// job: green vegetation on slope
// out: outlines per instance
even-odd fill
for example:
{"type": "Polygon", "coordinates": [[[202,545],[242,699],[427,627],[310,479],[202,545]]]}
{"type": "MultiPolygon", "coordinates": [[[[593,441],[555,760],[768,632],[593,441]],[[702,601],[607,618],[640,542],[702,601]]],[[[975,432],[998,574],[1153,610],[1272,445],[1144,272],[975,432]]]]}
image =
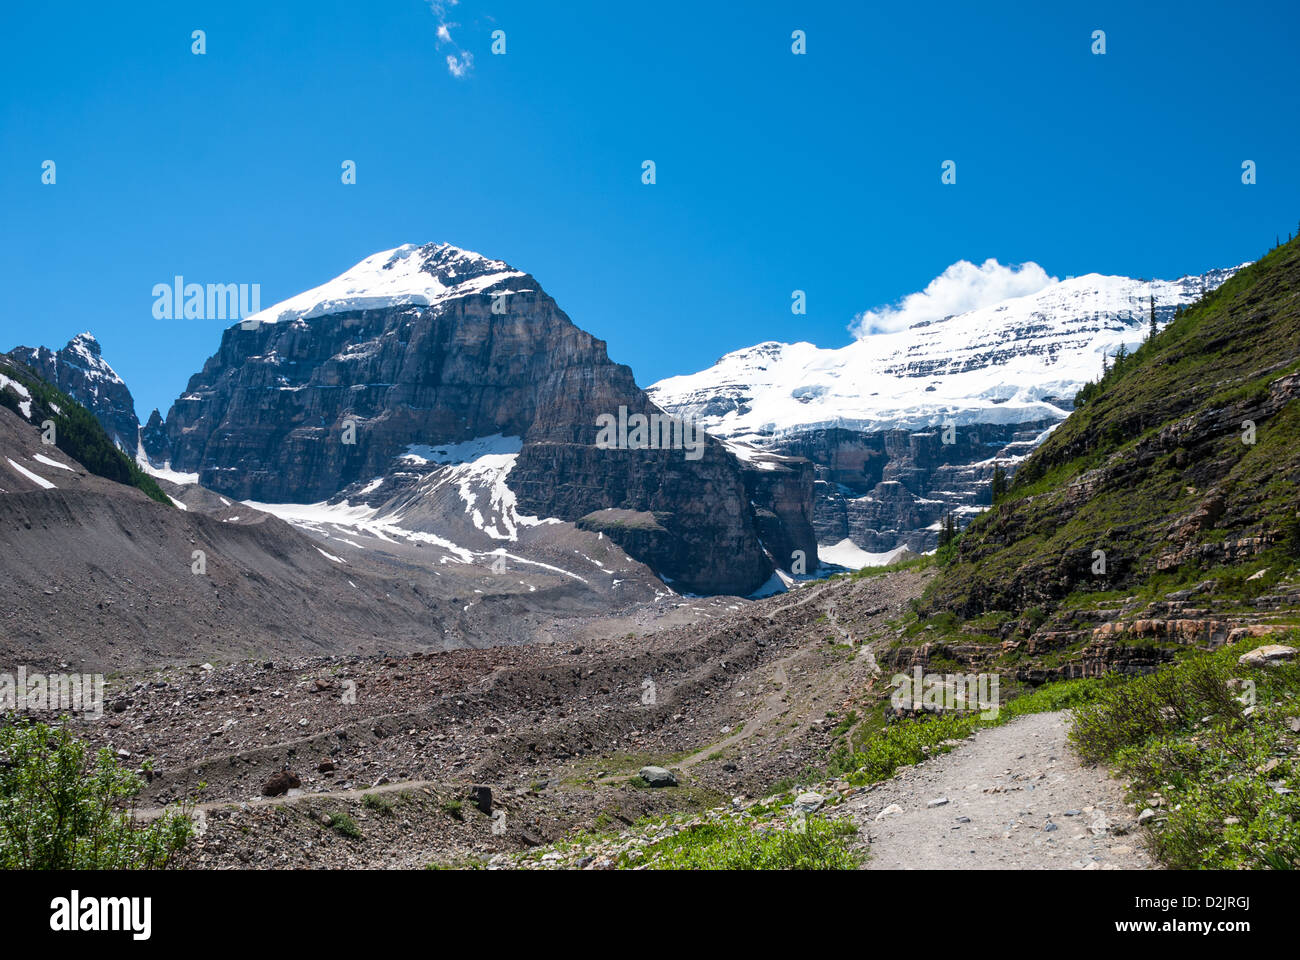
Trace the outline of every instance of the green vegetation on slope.
{"type": "Polygon", "coordinates": [[[851,870],[859,864],[861,858],[849,849],[848,840],[856,835],[856,827],[849,821],[808,816],[801,829],[755,829],[743,821],[725,820],[691,826],[673,835],[625,852],[619,859],[619,867],[644,866],[650,869],[733,870],[851,870]]]}
{"type": "Polygon", "coordinates": [[[946,610],[965,620],[995,610],[1016,617],[1035,604],[1051,610],[1073,592],[1133,591],[1159,570],[1179,570],[1179,584],[1194,583],[1206,565],[1238,561],[1247,554],[1292,567],[1297,559],[1296,511],[1300,504],[1300,294],[1300,242],[1299,238],[1269,253],[1185,312],[1087,391],[1083,403],[1022,466],[999,504],[975,520],[954,546],[954,555],[927,590],[918,611],[923,617],[946,610]],[[1099,572],[1097,551],[1104,551],[1104,568],[1099,572]]]}
{"type": "Polygon", "coordinates": [[[1300,665],[1294,662],[1263,668],[1241,666],[1237,658],[1260,643],[1256,641],[1197,656],[1152,674],[1105,686],[1094,700],[1077,708],[1070,737],[1085,759],[1113,764],[1117,772],[1130,780],[1131,799],[1151,810],[1149,840],[1154,856],[1169,867],[1183,869],[1300,868],[1300,684],[1300,665]]]}
{"type": "MultiPolygon", "coordinates": [[[[0,357],[0,372],[27,387],[32,399],[32,422],[38,426],[48,419],[54,422],[56,447],[79,462],[95,475],[123,484],[136,487],[156,501],[170,506],[169,499],[154,480],[112,443],[102,426],[91,413],[73,399],[33,373],[28,367],[0,357]]],[[[10,389],[0,389],[0,402],[26,420],[19,407],[19,397],[10,389]]]]}

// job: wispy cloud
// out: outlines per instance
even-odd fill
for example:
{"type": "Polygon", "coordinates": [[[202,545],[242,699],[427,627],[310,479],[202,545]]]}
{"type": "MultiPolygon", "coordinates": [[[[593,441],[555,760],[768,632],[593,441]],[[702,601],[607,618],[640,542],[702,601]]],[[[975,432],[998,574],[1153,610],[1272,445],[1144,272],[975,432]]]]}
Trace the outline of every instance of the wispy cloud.
{"type": "Polygon", "coordinates": [[[450,21],[449,16],[450,11],[459,4],[459,0],[426,0],[438,23],[436,31],[438,48],[449,45],[456,50],[445,57],[450,75],[461,80],[472,71],[474,60],[472,53],[461,48],[453,38],[451,30],[461,25],[450,21]]]}
{"type": "Polygon", "coordinates": [[[447,55],[446,60],[448,69],[452,76],[458,79],[465,77],[472,70],[473,64],[473,55],[467,51],[461,51],[460,55],[447,55]]]}
{"type": "Polygon", "coordinates": [[[1033,261],[1018,265],[1002,265],[991,257],[979,266],[964,260],[952,264],[921,291],[910,294],[893,304],[878,307],[857,314],[849,330],[860,338],[876,333],[899,331],[921,321],[930,321],[980,308],[1010,298],[1032,294],[1058,281],[1033,261]]]}

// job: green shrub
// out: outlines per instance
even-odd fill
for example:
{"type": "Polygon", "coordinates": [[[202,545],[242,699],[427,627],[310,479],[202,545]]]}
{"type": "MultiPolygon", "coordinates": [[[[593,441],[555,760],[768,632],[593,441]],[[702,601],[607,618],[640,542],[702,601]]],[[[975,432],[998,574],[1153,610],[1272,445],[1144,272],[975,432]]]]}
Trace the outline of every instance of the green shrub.
{"type": "Polygon", "coordinates": [[[328,814],[329,819],[328,828],[347,838],[356,839],[362,837],[362,832],[351,816],[344,812],[328,814]]]}
{"type": "Polygon", "coordinates": [[[1111,684],[1096,701],[1077,710],[1070,738],[1086,757],[1113,763],[1117,772],[1131,781],[1131,798],[1141,805],[1152,804],[1156,814],[1147,838],[1154,856],[1171,869],[1300,868],[1300,734],[1300,664],[1255,668],[1240,666],[1236,658],[1262,641],[1256,640],[1174,664],[1154,674],[1111,684]],[[1249,711],[1246,704],[1252,684],[1255,703],[1249,711]]]}
{"type": "Polygon", "coordinates": [[[134,773],[121,767],[107,748],[92,755],[86,743],[73,737],[67,730],[38,723],[17,722],[0,729],[0,867],[8,869],[43,870],[84,869],[154,869],[167,867],[193,837],[193,826],[187,806],[147,823],[136,822],[129,802],[144,786],[134,773]]]}
{"type": "Polygon", "coordinates": [[[768,825],[756,827],[743,821],[722,821],[691,826],[674,835],[623,854],[619,866],[647,866],[651,869],[735,870],[851,870],[857,867],[861,858],[848,848],[848,838],[857,834],[856,827],[848,821],[808,817],[802,830],[782,829],[768,825]]]}
{"type": "Polygon", "coordinates": [[[1096,762],[1111,759],[1123,748],[1141,743],[1170,731],[1191,729],[1202,717],[1209,715],[1219,719],[1240,718],[1243,707],[1227,684],[1233,672],[1223,657],[1201,656],[1147,675],[1109,686],[1096,701],[1076,710],[1070,738],[1085,760],[1096,762]]]}
{"type": "Polygon", "coordinates": [[[1284,524],[1282,532],[1282,543],[1288,555],[1293,559],[1300,560],[1300,515],[1292,515],[1284,524]]]}

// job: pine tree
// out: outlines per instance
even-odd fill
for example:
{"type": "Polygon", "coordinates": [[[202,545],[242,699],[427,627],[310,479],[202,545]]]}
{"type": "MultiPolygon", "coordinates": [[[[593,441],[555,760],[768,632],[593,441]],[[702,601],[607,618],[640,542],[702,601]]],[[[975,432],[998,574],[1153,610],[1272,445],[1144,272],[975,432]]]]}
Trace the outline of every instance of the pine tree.
{"type": "Polygon", "coordinates": [[[991,501],[995,505],[1005,496],[1008,491],[1008,485],[1007,476],[1005,471],[1000,464],[995,464],[991,489],[991,501]]]}
{"type": "Polygon", "coordinates": [[[1157,322],[1154,297],[1153,293],[1150,298],[1150,337],[1155,338],[1157,331],[1157,322]]]}
{"type": "Polygon", "coordinates": [[[939,547],[945,547],[953,543],[956,538],[956,527],[955,518],[953,512],[949,511],[944,516],[939,537],[939,547]]]}

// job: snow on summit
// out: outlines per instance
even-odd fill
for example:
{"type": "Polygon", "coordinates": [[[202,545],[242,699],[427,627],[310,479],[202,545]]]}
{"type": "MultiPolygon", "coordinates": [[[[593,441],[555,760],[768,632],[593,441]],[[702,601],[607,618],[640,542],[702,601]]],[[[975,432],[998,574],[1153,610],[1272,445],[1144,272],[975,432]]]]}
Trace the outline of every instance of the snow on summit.
{"type": "Polygon", "coordinates": [[[445,243],[419,245],[407,244],[371,255],[330,281],[285,300],[244,319],[244,323],[271,323],[311,318],[340,312],[410,305],[429,306],[441,301],[478,293],[505,279],[525,276],[504,263],[445,243]]]}
{"type": "Polygon", "coordinates": [[[810,343],[766,342],[725,355],[714,366],[697,373],[664,379],[647,390],[654,401],[675,415],[698,418],[713,435],[764,446],[792,433],[833,426],[860,430],[925,429],[943,421],[1011,424],[1065,418],[1079,387],[1101,375],[1104,357],[1113,356],[1122,344],[1132,351],[1149,333],[1150,297],[1154,296],[1159,325],[1169,322],[1177,306],[1190,304],[1241,267],[1168,281],[1146,281],[1095,274],[1051,282],[1036,291],[940,318],[919,320],[900,330],[865,335],[844,347],[827,350],[810,343]]]}
{"type": "Polygon", "coordinates": [[[60,359],[77,367],[84,372],[92,383],[97,380],[113,382],[119,384],[125,383],[112,367],[103,359],[100,345],[92,333],[85,331],[72,338],[61,353],[61,357],[56,354],[56,363],[60,359]]]}

